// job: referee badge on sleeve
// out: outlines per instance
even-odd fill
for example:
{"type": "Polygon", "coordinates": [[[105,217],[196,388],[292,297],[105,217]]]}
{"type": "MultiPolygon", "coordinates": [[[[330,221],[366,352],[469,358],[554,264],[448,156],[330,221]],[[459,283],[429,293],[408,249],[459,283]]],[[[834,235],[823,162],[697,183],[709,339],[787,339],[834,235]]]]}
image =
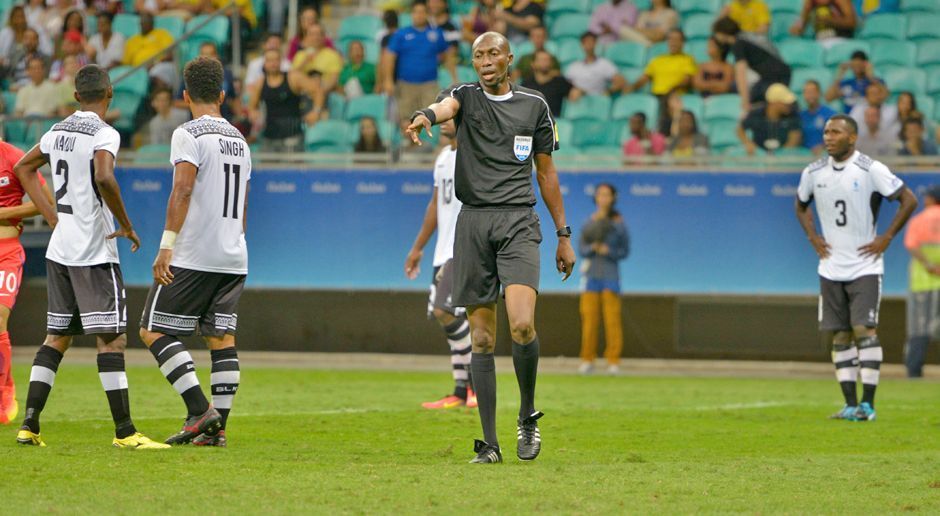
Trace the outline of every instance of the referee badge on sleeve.
{"type": "Polygon", "coordinates": [[[528,159],[531,153],[533,140],[533,137],[529,136],[522,136],[516,135],[514,141],[514,151],[516,158],[520,161],[524,161],[528,159]]]}

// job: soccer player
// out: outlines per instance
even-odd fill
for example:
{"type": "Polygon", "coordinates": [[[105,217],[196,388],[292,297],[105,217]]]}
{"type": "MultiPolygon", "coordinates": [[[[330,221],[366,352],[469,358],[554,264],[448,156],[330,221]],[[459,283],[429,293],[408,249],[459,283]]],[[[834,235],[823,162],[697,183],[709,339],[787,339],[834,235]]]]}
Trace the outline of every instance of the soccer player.
{"type": "MultiPolygon", "coordinates": [[[[13,167],[25,153],[11,144],[0,141],[0,424],[7,424],[18,416],[18,404],[15,398],[15,385],[11,370],[11,343],[7,328],[8,321],[15,303],[21,282],[25,254],[19,239],[22,230],[21,219],[38,215],[38,211],[32,202],[22,202],[25,191],[13,172],[13,167]]],[[[51,200],[51,195],[42,176],[38,176],[45,195],[51,200]]]]}
{"type": "Polygon", "coordinates": [[[831,418],[855,421],[871,421],[875,419],[874,401],[883,353],[877,334],[882,278],[884,268],[882,255],[916,208],[918,202],[910,189],[883,164],[855,149],[858,132],[857,123],[850,117],[839,114],[830,118],[824,127],[823,140],[828,156],[809,165],[802,171],[795,206],[797,217],[810,242],[820,259],[818,273],[820,277],[819,326],[821,331],[832,334],[832,359],[845,400],[845,406],[831,418]],[[884,234],[876,235],[878,213],[883,197],[900,203],[900,208],[884,234]],[[810,206],[814,201],[823,234],[818,234],[810,206]],[[861,404],[857,400],[857,380],[860,372],[863,388],[861,404]]]}
{"type": "Polygon", "coordinates": [[[184,67],[185,98],[194,118],[173,131],[170,160],[174,167],[173,187],[168,201],[165,228],[153,269],[154,282],[149,292],[142,317],[140,335],[157,361],[161,371],[185,402],[188,414],[181,430],[167,439],[166,444],[193,444],[203,446],[226,446],[225,426],[240,379],[239,364],[235,343],[238,304],[247,274],[247,247],[245,237],[248,184],[251,173],[251,155],[247,144],[240,132],[221,116],[221,106],[224,101],[222,64],[213,57],[197,57],[184,67]],[[196,375],[193,359],[178,338],[194,334],[198,330],[210,349],[212,404],[206,399],[196,375]]]}
{"type": "Polygon", "coordinates": [[[96,334],[99,377],[106,394],[115,426],[114,447],[150,450],[169,447],[161,443],[156,443],[137,431],[131,419],[124,356],[126,345],[126,300],[115,237],[125,237],[131,241],[131,251],[136,252],[140,244],[126,211],[114,173],[114,165],[120,144],[119,133],[102,120],[113,97],[108,71],[96,65],[86,65],[75,76],[75,94],[80,110],[53,126],[13,169],[24,189],[53,230],[46,254],[48,303],[47,337],[37,353],[32,368],[23,424],[17,435],[17,442],[25,445],[46,446],[40,434],[40,416],[53,386],[58,367],[74,335],[96,334]],[[54,202],[44,195],[37,169],[51,163],[55,193],[54,202]],[[116,216],[120,229],[113,225],[116,216]]]}
{"type": "Polygon", "coordinates": [[[462,202],[454,196],[454,174],[457,147],[456,126],[452,120],[441,125],[441,134],[449,140],[449,144],[443,148],[436,159],[434,169],[434,188],[432,197],[427,207],[422,225],[411,250],[406,257],[405,272],[409,279],[416,279],[420,272],[420,264],[425,246],[436,229],[438,234],[433,261],[434,268],[428,306],[428,315],[434,317],[445,331],[451,354],[452,372],[455,384],[454,393],[437,400],[421,404],[426,409],[443,409],[465,406],[472,408],[477,406],[476,397],[473,392],[469,369],[471,348],[469,323],[464,308],[452,306],[453,280],[453,253],[455,226],[462,202]]]}
{"type": "Polygon", "coordinates": [[[512,354],[521,400],[517,429],[517,456],[523,460],[534,460],[540,452],[540,432],[537,421],[544,415],[535,409],[535,392],[539,347],[534,321],[540,267],[539,246],[542,238],[539,219],[533,208],[536,202],[531,176],[534,163],[541,194],[553,219],[558,239],[555,264],[566,280],[573,270],[575,254],[570,242],[571,230],[567,225],[557,173],[551,155],[558,147],[557,132],[546,100],[540,93],[511,84],[508,71],[514,60],[507,39],[500,33],[486,32],[477,38],[472,47],[472,60],[479,82],[458,84],[446,91],[442,100],[414,113],[407,132],[416,144],[422,128],[430,134],[432,125],[455,119],[459,144],[455,174],[455,194],[464,203],[457,220],[454,251],[454,283],[453,304],[468,309],[472,344],[471,371],[485,440],[475,442],[473,463],[497,463],[503,461],[496,433],[496,380],[494,354],[496,339],[496,303],[503,285],[512,341],[512,354]]]}

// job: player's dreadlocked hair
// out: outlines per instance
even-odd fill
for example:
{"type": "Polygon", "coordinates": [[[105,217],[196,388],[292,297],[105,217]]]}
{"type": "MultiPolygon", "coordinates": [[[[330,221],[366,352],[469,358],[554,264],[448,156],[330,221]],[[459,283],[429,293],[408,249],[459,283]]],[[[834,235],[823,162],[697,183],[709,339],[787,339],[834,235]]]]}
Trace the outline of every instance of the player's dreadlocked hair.
{"type": "Polygon", "coordinates": [[[81,68],[76,75],[75,80],[75,88],[81,101],[87,103],[94,103],[103,100],[106,96],[108,90],[111,86],[110,78],[107,71],[103,68],[94,64],[88,64],[81,68]]]}
{"type": "Polygon", "coordinates": [[[217,59],[210,57],[198,57],[186,64],[183,72],[185,88],[193,102],[203,104],[213,104],[217,102],[222,91],[224,77],[222,64],[217,59]]]}

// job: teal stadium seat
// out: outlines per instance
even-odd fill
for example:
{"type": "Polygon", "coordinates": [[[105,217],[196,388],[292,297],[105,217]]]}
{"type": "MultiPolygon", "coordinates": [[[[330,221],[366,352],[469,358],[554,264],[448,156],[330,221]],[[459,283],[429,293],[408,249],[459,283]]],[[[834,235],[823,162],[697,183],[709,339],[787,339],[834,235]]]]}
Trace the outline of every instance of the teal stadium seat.
{"type": "Polygon", "coordinates": [[[382,28],[381,20],[375,16],[362,15],[352,16],[343,18],[337,35],[340,40],[356,39],[363,40],[375,40],[376,35],[382,28]]]}
{"type": "Polygon", "coordinates": [[[927,80],[926,71],[914,68],[898,67],[890,67],[883,70],[881,74],[891,92],[911,91],[916,95],[922,95],[927,89],[927,80]]]}
{"type": "Polygon", "coordinates": [[[575,121],[584,119],[595,120],[608,120],[611,112],[611,107],[612,103],[611,98],[605,95],[586,95],[573,102],[565,100],[563,107],[562,114],[565,119],[575,121]]]}
{"type": "Polygon", "coordinates": [[[647,63],[656,57],[667,54],[668,52],[668,46],[666,42],[661,42],[653,44],[649,47],[647,52],[646,59],[647,63]]]}
{"type": "Polygon", "coordinates": [[[721,10],[722,0],[672,0],[672,8],[677,11],[682,19],[692,14],[699,13],[709,14],[714,17],[721,10]]]}
{"type": "Polygon", "coordinates": [[[641,67],[645,64],[646,46],[639,43],[624,41],[618,41],[608,46],[605,52],[604,56],[618,67],[641,67]]]}
{"type": "Polygon", "coordinates": [[[866,19],[858,37],[862,39],[885,39],[904,40],[907,27],[907,16],[895,13],[883,13],[881,14],[873,14],[866,19]]]}
{"type": "Polygon", "coordinates": [[[583,60],[585,56],[579,41],[576,40],[570,39],[563,40],[559,46],[558,53],[556,56],[563,68],[575,61],[583,60]]]}
{"type": "MultiPolygon", "coordinates": [[[[629,82],[634,84],[644,73],[644,67],[624,67],[619,69],[620,74],[629,82]]],[[[647,83],[642,89],[643,92],[649,92],[650,88],[650,83],[647,83]]]]}
{"type": "Polygon", "coordinates": [[[901,0],[901,11],[907,13],[940,13],[940,3],[935,0],[901,0]]]}
{"type": "MultiPolygon", "coordinates": [[[[97,16],[91,15],[86,15],[84,21],[84,26],[85,24],[84,32],[87,37],[90,37],[98,32],[97,27],[97,16]]],[[[2,9],[0,9],[0,14],[2,14],[2,9]]]]}
{"type": "Polygon", "coordinates": [[[741,100],[739,95],[735,94],[723,94],[708,97],[704,102],[704,120],[710,123],[720,120],[728,120],[735,121],[739,120],[741,112],[741,100]]]}
{"type": "Polygon", "coordinates": [[[908,22],[907,36],[910,40],[917,41],[931,39],[937,39],[940,35],[940,13],[936,14],[918,13],[916,15],[912,15],[908,22]]]}
{"type": "Polygon", "coordinates": [[[816,41],[796,38],[791,38],[782,41],[778,47],[779,51],[785,62],[794,68],[810,68],[821,67],[823,64],[823,48],[816,41]]]}
{"type": "Polygon", "coordinates": [[[574,147],[573,140],[574,129],[572,121],[562,118],[560,118],[555,120],[556,129],[558,133],[559,146],[562,148],[574,147]]]}
{"type": "Polygon", "coordinates": [[[199,15],[189,20],[186,25],[187,32],[193,30],[204,23],[207,23],[202,26],[192,34],[189,41],[211,41],[215,43],[220,50],[229,42],[230,36],[230,20],[226,17],[216,17],[206,22],[207,15],[199,15]]]}
{"type": "Polygon", "coordinates": [[[688,40],[708,38],[712,35],[712,25],[715,20],[714,14],[697,13],[684,17],[682,24],[682,29],[685,35],[688,40]]]}
{"type": "Polygon", "coordinates": [[[702,63],[709,60],[708,53],[708,43],[707,39],[696,40],[688,41],[685,46],[685,52],[692,56],[695,59],[696,63],[702,63]]]}
{"type": "Polygon", "coordinates": [[[340,120],[322,120],[313,126],[306,129],[304,141],[306,150],[311,151],[320,151],[328,147],[344,148],[349,147],[349,140],[350,126],[347,122],[340,120]]]}
{"type": "Polygon", "coordinates": [[[772,14],[773,18],[783,13],[792,14],[799,14],[802,6],[802,2],[791,0],[767,0],[766,3],[772,14]]]}
{"type": "Polygon", "coordinates": [[[788,148],[780,148],[773,152],[775,156],[786,157],[810,157],[814,155],[811,150],[801,146],[802,147],[788,148]]]}
{"type": "Polygon", "coordinates": [[[611,118],[615,120],[628,120],[635,112],[643,112],[646,116],[649,125],[654,126],[658,119],[659,103],[658,99],[653,95],[641,93],[631,93],[633,94],[622,95],[614,101],[611,114],[611,118]]]}
{"type": "Polygon", "coordinates": [[[690,111],[694,114],[698,123],[701,124],[704,120],[704,100],[700,95],[694,94],[687,94],[682,96],[683,109],[690,111]]]}
{"type": "Polygon", "coordinates": [[[552,23],[550,32],[552,39],[558,40],[564,38],[580,38],[582,34],[588,30],[591,15],[582,13],[567,13],[561,15],[552,23]]]}
{"type": "Polygon", "coordinates": [[[860,49],[870,55],[871,51],[870,44],[864,41],[853,40],[835,44],[826,51],[824,55],[824,64],[827,66],[836,66],[850,59],[852,53],[860,49]]]}
{"type": "Polygon", "coordinates": [[[136,151],[136,157],[135,162],[139,163],[158,164],[169,163],[167,158],[170,154],[170,144],[148,144],[140,146],[136,151]]]}
{"type": "Polygon", "coordinates": [[[940,67],[931,67],[925,71],[927,78],[926,91],[929,95],[936,96],[940,95],[940,67]]]}
{"type": "Polygon", "coordinates": [[[377,120],[382,120],[386,118],[387,108],[387,98],[383,95],[373,94],[370,94],[349,100],[346,104],[345,119],[348,121],[357,121],[363,117],[371,117],[377,120]]]}
{"type": "Polygon", "coordinates": [[[121,91],[130,93],[145,97],[149,89],[149,77],[146,69],[139,69],[135,71],[130,75],[124,76],[134,68],[127,66],[119,66],[109,70],[109,75],[115,92],[121,91]],[[117,80],[122,77],[124,79],[117,80]]]}
{"type": "Polygon", "coordinates": [[[553,0],[546,2],[545,19],[546,24],[549,26],[562,15],[573,13],[585,13],[589,12],[588,4],[588,0],[553,0]]]}
{"type": "Polygon", "coordinates": [[[801,94],[807,80],[813,79],[820,83],[821,88],[824,92],[832,82],[833,78],[833,72],[827,68],[799,68],[793,70],[790,83],[790,89],[796,93],[801,94]]]}
{"type": "Polygon", "coordinates": [[[615,146],[619,144],[617,131],[611,131],[611,123],[607,121],[591,120],[584,119],[573,121],[574,127],[573,142],[576,147],[583,150],[593,147],[600,147],[615,146]]]}
{"type": "Polygon", "coordinates": [[[929,115],[935,111],[936,107],[936,102],[933,97],[925,96],[921,96],[916,99],[918,110],[922,113],[929,119],[929,115]]]}
{"type": "Polygon", "coordinates": [[[935,100],[935,106],[934,111],[932,116],[932,120],[936,122],[940,123],[940,100],[939,98],[936,102],[935,100]]]}
{"type": "Polygon", "coordinates": [[[14,92],[6,91],[2,91],[2,98],[5,111],[5,114],[11,114],[14,112],[14,108],[16,99],[16,95],[14,92]]]}
{"type": "Polygon", "coordinates": [[[330,114],[330,119],[339,119],[341,120],[345,118],[346,108],[346,99],[341,95],[335,92],[328,95],[327,100],[327,108],[330,114]]]}
{"type": "Polygon", "coordinates": [[[733,147],[739,147],[741,144],[737,136],[738,121],[734,120],[721,119],[717,120],[709,121],[704,124],[705,133],[708,137],[711,148],[717,152],[722,152],[733,147]]]}
{"type": "MultiPolygon", "coordinates": [[[[470,82],[474,82],[478,80],[476,73],[472,67],[468,66],[457,66],[457,83],[470,82]]],[[[438,84],[442,90],[448,88],[454,83],[449,71],[445,67],[441,66],[438,70],[438,84]]]]}
{"type": "Polygon", "coordinates": [[[916,64],[921,67],[931,65],[940,64],[940,40],[926,40],[920,42],[918,45],[916,64]]]}
{"type": "Polygon", "coordinates": [[[185,23],[181,18],[174,16],[156,16],[154,20],[154,26],[157,28],[166,29],[173,37],[175,41],[181,38],[185,32],[185,23]]]}
{"type": "Polygon", "coordinates": [[[770,36],[773,41],[778,42],[792,37],[789,32],[790,28],[799,17],[798,15],[787,13],[775,13],[771,19],[770,36]]]}
{"type": "Polygon", "coordinates": [[[893,65],[911,67],[915,66],[918,48],[915,43],[908,41],[883,40],[872,44],[872,51],[870,59],[876,68],[893,65]]]}
{"type": "Polygon", "coordinates": [[[115,32],[121,33],[125,38],[130,38],[130,37],[140,33],[140,25],[139,16],[135,14],[119,13],[113,18],[112,29],[115,32]]]}
{"type": "Polygon", "coordinates": [[[121,132],[132,132],[135,128],[135,124],[136,114],[143,98],[136,93],[125,91],[115,91],[110,108],[114,110],[119,110],[121,114],[119,119],[112,125],[121,132]]]}

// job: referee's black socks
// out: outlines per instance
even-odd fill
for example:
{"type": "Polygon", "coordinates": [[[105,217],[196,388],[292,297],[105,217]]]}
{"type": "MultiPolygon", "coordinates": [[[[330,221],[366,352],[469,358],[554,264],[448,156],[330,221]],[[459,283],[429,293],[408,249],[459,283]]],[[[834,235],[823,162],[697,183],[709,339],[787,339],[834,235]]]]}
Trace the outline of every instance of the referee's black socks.
{"type": "Polygon", "coordinates": [[[160,370],[172,386],[181,396],[186,404],[189,415],[194,416],[205,413],[209,407],[209,403],[201,389],[199,381],[195,373],[195,367],[191,356],[181,342],[172,336],[163,336],[156,340],[150,347],[150,351],[157,360],[160,370]]]}
{"type": "Polygon", "coordinates": [[[478,406],[485,442],[491,445],[498,446],[498,439],[496,429],[496,377],[494,356],[492,352],[484,354],[473,352],[471,356],[471,369],[478,402],[478,406]]]}
{"type": "Polygon", "coordinates": [[[539,357],[539,341],[537,336],[529,344],[520,344],[513,341],[512,348],[513,362],[519,387],[521,400],[519,418],[520,420],[532,415],[535,411],[534,401],[539,357]]]}

